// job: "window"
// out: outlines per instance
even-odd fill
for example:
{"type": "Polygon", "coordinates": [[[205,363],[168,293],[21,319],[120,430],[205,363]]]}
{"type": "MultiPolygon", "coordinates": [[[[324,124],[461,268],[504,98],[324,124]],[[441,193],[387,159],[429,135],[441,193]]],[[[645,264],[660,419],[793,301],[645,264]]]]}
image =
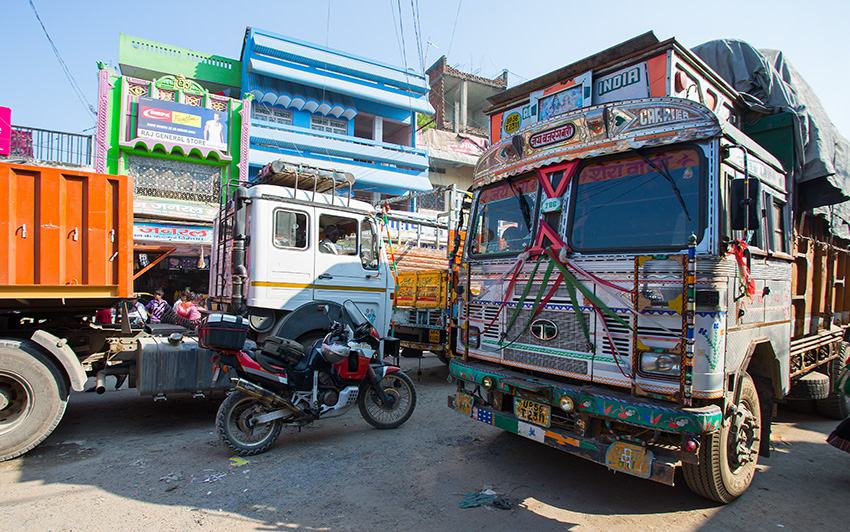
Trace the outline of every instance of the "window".
{"type": "Polygon", "coordinates": [[[777,252],[788,253],[788,248],[785,228],[784,203],[770,195],[766,195],[771,203],[772,207],[769,220],[771,229],[773,234],[772,250],[777,252]]]}
{"type": "Polygon", "coordinates": [[[342,255],[357,255],[357,249],[358,224],[356,219],[322,214],[319,220],[320,229],[319,242],[319,251],[322,253],[342,255]]]}
{"type": "Polygon", "coordinates": [[[308,244],[307,240],[308,228],[306,214],[278,209],[274,215],[274,243],[275,247],[306,249],[308,244]]]}
{"type": "Polygon", "coordinates": [[[705,180],[704,176],[705,160],[702,152],[695,148],[664,149],[633,151],[623,155],[588,161],[580,168],[572,186],[572,211],[568,227],[569,243],[572,248],[581,252],[639,251],[644,250],[672,251],[687,248],[690,234],[702,237],[706,226],[704,200],[705,180]]]}
{"type": "Polygon", "coordinates": [[[538,194],[538,185],[536,175],[527,175],[507,183],[503,182],[481,191],[477,201],[471,244],[471,252],[475,255],[505,253],[510,252],[515,253],[521,251],[530,243],[538,194]]]}
{"type": "Polygon", "coordinates": [[[347,135],[348,127],[347,122],[318,116],[311,116],[311,129],[331,133],[342,135],[347,135]]]}
{"type": "Polygon", "coordinates": [[[260,105],[252,106],[252,118],[272,123],[275,123],[283,125],[292,125],[293,121],[293,116],[291,111],[260,105]]]}

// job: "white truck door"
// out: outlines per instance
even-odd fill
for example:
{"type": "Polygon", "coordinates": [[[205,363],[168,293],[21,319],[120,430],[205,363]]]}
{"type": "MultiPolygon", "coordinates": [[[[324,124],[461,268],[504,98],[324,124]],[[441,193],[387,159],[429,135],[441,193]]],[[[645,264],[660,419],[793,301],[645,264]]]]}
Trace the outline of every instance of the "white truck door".
{"type": "Polygon", "coordinates": [[[319,211],[318,224],[314,236],[318,243],[315,254],[314,298],[318,300],[329,300],[341,303],[350,298],[370,320],[382,335],[386,334],[388,326],[387,315],[387,276],[389,272],[380,270],[380,249],[378,236],[369,217],[355,214],[319,211]]]}
{"type": "Polygon", "coordinates": [[[316,225],[314,208],[305,206],[291,206],[284,203],[265,200],[255,200],[256,209],[251,213],[252,241],[249,247],[251,285],[249,291],[249,304],[256,307],[291,310],[313,300],[313,256],[316,240],[311,241],[311,228],[316,225]]]}

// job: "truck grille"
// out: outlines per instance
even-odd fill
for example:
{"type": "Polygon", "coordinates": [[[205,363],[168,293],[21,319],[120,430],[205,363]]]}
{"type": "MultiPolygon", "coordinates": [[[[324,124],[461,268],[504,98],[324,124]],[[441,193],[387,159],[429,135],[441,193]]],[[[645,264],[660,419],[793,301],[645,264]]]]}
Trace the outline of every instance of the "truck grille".
{"type": "MultiPolygon", "coordinates": [[[[586,352],[587,340],[574,311],[541,311],[534,320],[543,319],[554,322],[558,327],[558,334],[552,340],[542,341],[534,337],[531,333],[530,326],[523,331],[531,319],[532,313],[531,309],[522,309],[507,336],[507,341],[512,341],[522,331],[515,342],[530,345],[539,345],[546,348],[559,349],[582,352],[586,352]]],[[[593,324],[589,313],[583,312],[584,319],[589,331],[592,331],[593,324]]],[[[512,309],[507,317],[508,321],[513,313],[512,309]]]]}
{"type": "Polygon", "coordinates": [[[569,358],[565,356],[537,353],[526,350],[511,348],[504,349],[503,357],[505,361],[522,363],[536,366],[586,375],[588,372],[588,362],[586,361],[569,358]]]}

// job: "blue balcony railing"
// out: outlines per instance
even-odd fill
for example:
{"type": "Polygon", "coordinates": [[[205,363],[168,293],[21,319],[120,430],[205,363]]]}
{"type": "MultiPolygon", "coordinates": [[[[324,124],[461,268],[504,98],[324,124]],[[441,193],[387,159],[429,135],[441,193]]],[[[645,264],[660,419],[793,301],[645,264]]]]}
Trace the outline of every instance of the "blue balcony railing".
{"type": "Polygon", "coordinates": [[[11,129],[11,136],[10,157],[19,157],[36,161],[42,161],[83,166],[92,166],[92,136],[48,130],[18,126],[13,125],[11,129]]]}

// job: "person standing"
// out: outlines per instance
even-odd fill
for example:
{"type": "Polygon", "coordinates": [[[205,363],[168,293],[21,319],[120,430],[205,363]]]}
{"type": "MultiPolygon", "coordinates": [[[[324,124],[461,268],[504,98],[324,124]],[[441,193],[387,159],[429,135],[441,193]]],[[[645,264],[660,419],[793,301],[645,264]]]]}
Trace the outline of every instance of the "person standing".
{"type": "Polygon", "coordinates": [[[145,308],[150,316],[150,323],[162,323],[164,313],[171,308],[167,301],[163,300],[164,290],[159,288],[154,291],[155,299],[151,300],[145,307],[145,308]]]}

